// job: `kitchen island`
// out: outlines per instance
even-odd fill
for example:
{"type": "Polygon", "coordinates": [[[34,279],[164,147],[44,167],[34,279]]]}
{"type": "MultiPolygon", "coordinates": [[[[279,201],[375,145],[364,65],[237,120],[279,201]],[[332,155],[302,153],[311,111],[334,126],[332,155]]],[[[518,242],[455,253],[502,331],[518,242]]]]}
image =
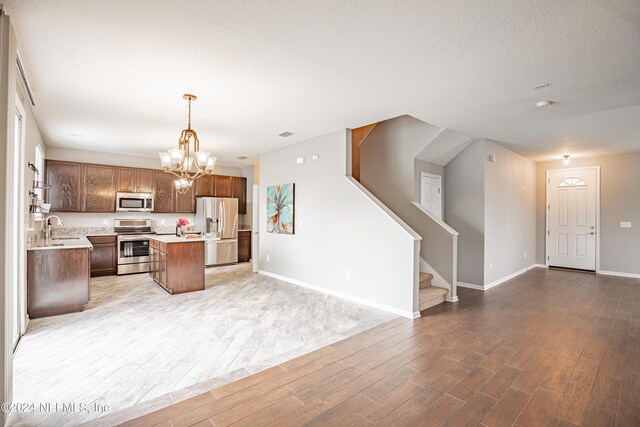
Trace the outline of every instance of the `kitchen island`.
{"type": "Polygon", "coordinates": [[[47,240],[38,239],[28,245],[27,250],[27,311],[30,319],[82,311],[90,298],[90,252],[92,245],[86,237],[61,237],[47,240]]]}
{"type": "Polygon", "coordinates": [[[201,290],[205,290],[205,273],[204,269],[205,261],[205,238],[201,237],[190,238],[171,235],[150,236],[149,243],[149,255],[150,261],[149,274],[155,282],[171,294],[176,294],[201,290]]]}

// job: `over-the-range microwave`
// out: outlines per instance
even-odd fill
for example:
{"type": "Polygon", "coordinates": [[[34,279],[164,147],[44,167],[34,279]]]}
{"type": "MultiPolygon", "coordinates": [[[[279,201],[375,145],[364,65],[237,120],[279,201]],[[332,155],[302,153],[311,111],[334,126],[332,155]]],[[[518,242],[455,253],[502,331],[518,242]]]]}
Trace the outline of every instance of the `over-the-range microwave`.
{"type": "Polygon", "coordinates": [[[116,200],[116,211],[139,212],[149,212],[154,210],[154,204],[153,193],[130,193],[118,192],[116,200]]]}

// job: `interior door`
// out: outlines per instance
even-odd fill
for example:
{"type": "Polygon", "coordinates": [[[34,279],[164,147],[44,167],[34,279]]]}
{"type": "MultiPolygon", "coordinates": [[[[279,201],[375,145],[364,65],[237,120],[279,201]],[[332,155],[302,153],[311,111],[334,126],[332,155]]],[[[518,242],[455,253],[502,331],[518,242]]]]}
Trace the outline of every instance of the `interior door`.
{"type": "Polygon", "coordinates": [[[597,200],[598,177],[596,168],[549,171],[547,177],[547,264],[551,266],[595,271],[596,267],[597,200]]]}
{"type": "Polygon", "coordinates": [[[439,219],[442,219],[441,188],[441,184],[442,180],[441,176],[425,173],[421,173],[421,199],[420,201],[421,205],[439,219]]]}

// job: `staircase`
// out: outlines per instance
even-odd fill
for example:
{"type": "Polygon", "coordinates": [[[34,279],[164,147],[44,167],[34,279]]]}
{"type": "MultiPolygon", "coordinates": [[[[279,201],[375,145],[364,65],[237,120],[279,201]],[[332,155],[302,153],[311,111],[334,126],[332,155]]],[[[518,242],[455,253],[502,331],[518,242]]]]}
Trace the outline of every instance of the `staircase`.
{"type": "Polygon", "coordinates": [[[419,277],[419,311],[422,311],[426,309],[440,304],[445,302],[448,289],[432,286],[433,275],[425,272],[420,272],[419,277]]]}

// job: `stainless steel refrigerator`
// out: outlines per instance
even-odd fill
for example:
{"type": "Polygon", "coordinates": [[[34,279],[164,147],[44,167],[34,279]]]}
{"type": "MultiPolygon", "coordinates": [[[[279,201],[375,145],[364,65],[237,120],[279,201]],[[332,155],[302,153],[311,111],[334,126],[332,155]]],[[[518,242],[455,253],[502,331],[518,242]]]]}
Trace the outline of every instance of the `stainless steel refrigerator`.
{"type": "Polygon", "coordinates": [[[238,200],[234,198],[221,198],[206,197],[197,199],[196,207],[195,224],[196,230],[200,231],[208,238],[205,245],[205,265],[209,266],[234,263],[238,262],[238,200]]]}

